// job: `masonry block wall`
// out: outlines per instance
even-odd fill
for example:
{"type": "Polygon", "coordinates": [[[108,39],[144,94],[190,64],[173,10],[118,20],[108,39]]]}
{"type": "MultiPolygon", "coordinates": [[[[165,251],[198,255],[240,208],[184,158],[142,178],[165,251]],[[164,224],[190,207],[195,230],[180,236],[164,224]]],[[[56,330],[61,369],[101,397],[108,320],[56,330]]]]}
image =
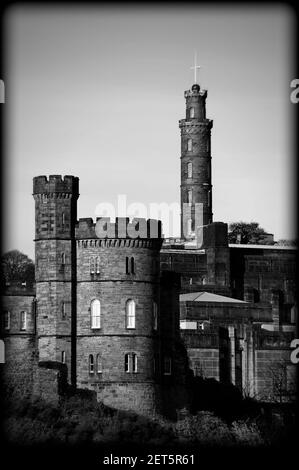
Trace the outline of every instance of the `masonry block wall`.
{"type": "Polygon", "coordinates": [[[5,363],[3,369],[3,376],[6,392],[17,399],[31,396],[33,384],[33,369],[37,364],[38,358],[35,335],[35,299],[33,295],[26,295],[26,292],[19,292],[19,295],[5,295],[2,299],[2,312],[1,333],[5,346],[5,363]]]}
{"type": "MultiPolygon", "coordinates": [[[[159,365],[160,339],[159,334],[160,322],[159,263],[159,252],[161,245],[161,229],[158,227],[158,238],[150,238],[147,230],[144,237],[131,238],[124,233],[124,238],[118,238],[118,232],[112,224],[104,238],[95,238],[96,225],[89,219],[79,221],[76,228],[77,250],[77,381],[78,387],[95,390],[100,401],[112,407],[129,410],[138,410],[143,414],[153,414],[159,409],[160,401],[156,372],[159,365]],[[93,313],[96,304],[98,318],[97,323],[93,324],[93,313]],[[127,317],[132,315],[131,320],[127,317]]],[[[129,224],[127,219],[116,218],[116,228],[129,224]]]]}
{"type": "Polygon", "coordinates": [[[41,360],[61,361],[67,364],[69,378],[75,384],[75,334],[76,312],[75,298],[76,286],[76,269],[75,262],[76,258],[74,232],[77,215],[77,200],[79,196],[78,178],[70,176],[51,175],[48,180],[46,176],[35,177],[33,181],[33,194],[35,202],[35,249],[36,273],[37,323],[37,329],[38,347],[41,360]]]}

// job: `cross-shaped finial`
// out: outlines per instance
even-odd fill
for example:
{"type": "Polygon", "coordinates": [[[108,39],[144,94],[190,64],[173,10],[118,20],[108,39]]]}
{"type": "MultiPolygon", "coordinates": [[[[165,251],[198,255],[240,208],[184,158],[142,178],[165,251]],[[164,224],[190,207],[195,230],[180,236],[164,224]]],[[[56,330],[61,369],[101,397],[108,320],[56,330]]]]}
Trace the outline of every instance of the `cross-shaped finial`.
{"type": "Polygon", "coordinates": [[[193,69],[194,69],[194,84],[198,83],[197,82],[197,69],[202,68],[198,65],[196,65],[197,61],[197,55],[195,51],[194,58],[194,66],[190,68],[193,69]]]}

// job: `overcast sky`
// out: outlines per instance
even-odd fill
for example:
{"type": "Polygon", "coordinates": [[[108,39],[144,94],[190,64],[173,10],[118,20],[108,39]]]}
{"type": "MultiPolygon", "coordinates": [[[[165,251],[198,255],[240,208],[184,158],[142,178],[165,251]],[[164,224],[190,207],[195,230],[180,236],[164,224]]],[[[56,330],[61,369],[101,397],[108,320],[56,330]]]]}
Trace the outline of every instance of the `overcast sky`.
{"type": "Polygon", "coordinates": [[[6,93],[5,114],[6,121],[5,166],[5,251],[16,248],[34,257],[34,202],[32,196],[32,178],[37,175],[72,174],[80,177],[80,196],[78,204],[78,217],[95,217],[97,205],[102,202],[115,203],[118,194],[126,194],[128,203],[180,202],[180,136],[178,120],[185,117],[184,91],[193,85],[192,61],[195,48],[201,66],[199,83],[208,90],[207,117],[213,119],[212,142],[213,210],[215,221],[258,221],[265,230],[274,233],[276,239],[294,237],[292,180],[294,155],[294,121],[295,105],[290,102],[290,82],[295,76],[294,41],[293,34],[295,23],[294,13],[282,4],[250,7],[237,5],[166,7],[107,7],[85,6],[80,8],[70,4],[64,7],[49,6],[45,7],[14,6],[6,11],[5,76],[6,93]]]}

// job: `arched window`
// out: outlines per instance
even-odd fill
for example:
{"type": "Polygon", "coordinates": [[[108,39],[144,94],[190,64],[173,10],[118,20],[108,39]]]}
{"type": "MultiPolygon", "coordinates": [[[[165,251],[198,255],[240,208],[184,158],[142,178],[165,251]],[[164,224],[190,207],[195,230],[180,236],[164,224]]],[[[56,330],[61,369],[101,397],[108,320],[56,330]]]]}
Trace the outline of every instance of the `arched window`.
{"type": "Polygon", "coordinates": [[[95,329],[97,328],[101,328],[101,307],[100,302],[98,299],[94,299],[91,303],[91,328],[95,329]]]}
{"type": "Polygon", "coordinates": [[[192,166],[192,162],[188,162],[187,165],[187,172],[188,178],[192,178],[192,170],[193,170],[192,166]]]}
{"type": "Polygon", "coordinates": [[[192,141],[193,140],[189,138],[187,142],[187,149],[188,151],[192,151],[193,146],[192,141]]]}
{"type": "Polygon", "coordinates": [[[65,265],[65,253],[62,253],[61,256],[61,264],[64,265],[65,265]]]}
{"type": "Polygon", "coordinates": [[[9,311],[5,311],[4,314],[4,328],[5,330],[9,330],[10,328],[10,313],[9,311]]]}
{"type": "Polygon", "coordinates": [[[126,328],[135,328],[135,304],[134,300],[131,300],[131,299],[127,301],[126,306],[126,328]]]}
{"type": "Polygon", "coordinates": [[[153,329],[156,330],[158,329],[158,309],[157,304],[154,300],[153,303],[153,329]]]}
{"type": "Polygon", "coordinates": [[[126,257],[126,274],[129,274],[130,273],[129,268],[129,259],[130,258],[126,257]]]}
{"type": "Polygon", "coordinates": [[[189,112],[190,118],[194,118],[194,109],[195,108],[191,107],[189,112]]]}
{"type": "Polygon", "coordinates": [[[137,354],[133,353],[132,354],[132,371],[133,373],[137,373],[137,354]]]}
{"type": "Polygon", "coordinates": [[[27,326],[27,312],[23,311],[21,311],[20,316],[20,330],[26,330],[27,326]]]}
{"type": "Polygon", "coordinates": [[[61,354],[61,361],[64,365],[66,361],[66,356],[65,351],[62,351],[61,354]]]}
{"type": "Polygon", "coordinates": [[[188,190],[188,203],[191,204],[192,204],[192,190],[188,190]]]}
{"type": "Polygon", "coordinates": [[[89,374],[94,374],[94,358],[92,354],[90,354],[89,357],[89,374]]]}
{"type": "Polygon", "coordinates": [[[96,359],[96,369],[98,374],[102,373],[102,358],[101,354],[97,354],[96,359]]]}

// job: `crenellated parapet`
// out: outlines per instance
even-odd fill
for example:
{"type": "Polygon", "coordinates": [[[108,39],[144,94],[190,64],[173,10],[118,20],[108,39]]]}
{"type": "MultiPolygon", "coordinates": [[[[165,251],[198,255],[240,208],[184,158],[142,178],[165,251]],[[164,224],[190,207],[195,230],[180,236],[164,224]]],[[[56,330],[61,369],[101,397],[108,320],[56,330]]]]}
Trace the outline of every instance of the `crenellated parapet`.
{"type": "Polygon", "coordinates": [[[96,223],[94,223],[92,218],[79,219],[75,229],[75,236],[77,240],[95,239],[99,246],[102,246],[105,240],[110,240],[109,246],[122,242],[120,243],[124,246],[140,246],[146,242],[151,244],[155,243],[160,245],[162,240],[162,226],[161,221],[155,219],[135,218],[130,221],[130,219],[125,217],[116,217],[114,221],[107,217],[100,217],[96,219],[96,223]]]}
{"type": "Polygon", "coordinates": [[[49,177],[45,176],[38,176],[33,178],[33,195],[44,195],[56,197],[59,193],[60,197],[70,197],[71,194],[73,198],[78,199],[79,195],[79,178],[73,176],[67,175],[63,177],[60,175],[50,175],[49,177]]]}

